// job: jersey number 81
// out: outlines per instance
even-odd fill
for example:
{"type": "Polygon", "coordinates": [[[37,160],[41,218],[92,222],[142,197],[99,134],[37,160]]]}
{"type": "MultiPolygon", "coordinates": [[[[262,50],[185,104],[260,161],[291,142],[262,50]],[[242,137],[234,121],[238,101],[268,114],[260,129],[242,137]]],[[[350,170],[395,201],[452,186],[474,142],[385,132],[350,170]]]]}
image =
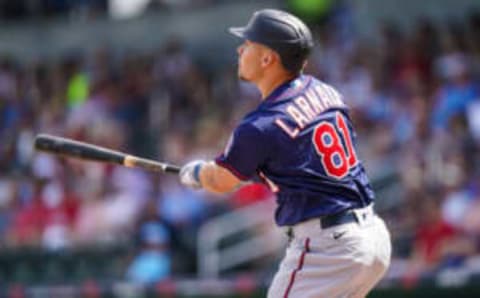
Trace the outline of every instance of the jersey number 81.
{"type": "Polygon", "coordinates": [[[335,117],[335,121],[340,133],[337,130],[333,124],[329,122],[321,122],[315,129],[313,135],[313,141],[315,148],[321,159],[324,168],[328,175],[340,179],[347,175],[350,169],[356,165],[358,161],[353,146],[351,136],[345,121],[344,116],[337,112],[335,117]]]}

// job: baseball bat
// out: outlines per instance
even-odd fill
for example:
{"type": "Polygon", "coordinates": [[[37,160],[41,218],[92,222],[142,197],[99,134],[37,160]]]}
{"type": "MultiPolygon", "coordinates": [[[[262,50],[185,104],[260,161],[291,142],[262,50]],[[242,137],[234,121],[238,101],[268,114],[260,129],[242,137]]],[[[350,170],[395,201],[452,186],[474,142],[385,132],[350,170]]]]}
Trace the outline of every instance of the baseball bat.
{"type": "Polygon", "coordinates": [[[36,150],[54,154],[86,160],[116,164],[132,168],[141,168],[149,171],[170,173],[177,174],[180,172],[180,167],[166,163],[160,162],[131,155],[103,147],[66,138],[45,134],[40,134],[36,136],[34,145],[36,150]]]}

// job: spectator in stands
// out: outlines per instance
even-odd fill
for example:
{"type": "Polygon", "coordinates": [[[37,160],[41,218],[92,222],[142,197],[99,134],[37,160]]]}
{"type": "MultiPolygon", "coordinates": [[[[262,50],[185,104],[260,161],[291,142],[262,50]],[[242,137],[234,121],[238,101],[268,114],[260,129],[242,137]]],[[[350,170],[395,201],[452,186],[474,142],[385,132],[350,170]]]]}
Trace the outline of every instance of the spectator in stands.
{"type": "Polygon", "coordinates": [[[458,44],[456,44],[453,36],[446,35],[444,42],[444,53],[436,59],[435,65],[438,75],[443,81],[435,97],[435,103],[432,116],[432,125],[434,130],[445,130],[452,118],[459,114],[464,115],[469,105],[475,101],[479,100],[480,92],[478,84],[471,78],[471,59],[469,55],[460,49],[458,44]]]}
{"type": "Polygon", "coordinates": [[[415,234],[409,268],[406,273],[407,280],[414,280],[418,278],[424,277],[446,267],[457,266],[461,264],[465,257],[472,255],[475,251],[475,247],[473,242],[458,230],[444,220],[441,215],[440,205],[439,201],[426,195],[422,201],[418,202],[419,206],[417,218],[419,222],[415,234]]]}
{"type": "Polygon", "coordinates": [[[169,248],[170,236],[167,227],[159,220],[151,217],[140,224],[138,232],[139,233],[140,247],[137,253],[128,267],[126,275],[129,280],[143,284],[151,284],[169,278],[171,274],[171,261],[169,253],[169,248]]]}
{"type": "Polygon", "coordinates": [[[17,186],[13,179],[9,179],[5,177],[0,176],[0,247],[4,247],[9,245],[9,229],[15,213],[16,207],[18,200],[18,193],[17,186]]]}
{"type": "Polygon", "coordinates": [[[228,200],[234,208],[239,208],[243,207],[259,202],[266,200],[273,200],[274,196],[268,187],[263,184],[259,183],[253,183],[244,186],[240,188],[232,194],[232,197],[228,200]]]}
{"type": "Polygon", "coordinates": [[[43,179],[38,179],[34,181],[34,190],[32,196],[29,201],[23,202],[23,203],[16,213],[11,227],[12,231],[12,242],[16,246],[39,246],[40,244],[47,218],[48,210],[46,203],[45,205],[46,200],[44,190],[45,185],[47,184],[47,180],[43,179]]]}

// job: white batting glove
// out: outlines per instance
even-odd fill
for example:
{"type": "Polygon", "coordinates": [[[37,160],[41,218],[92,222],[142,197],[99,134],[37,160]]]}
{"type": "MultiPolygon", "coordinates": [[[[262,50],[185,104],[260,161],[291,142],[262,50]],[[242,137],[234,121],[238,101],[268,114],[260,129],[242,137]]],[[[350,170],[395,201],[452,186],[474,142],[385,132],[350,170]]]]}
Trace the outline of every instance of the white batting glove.
{"type": "Polygon", "coordinates": [[[206,161],[202,160],[196,160],[188,163],[182,167],[179,174],[180,180],[181,183],[187,186],[192,188],[197,189],[202,187],[200,180],[199,174],[201,169],[204,164],[206,164],[206,161]]]}

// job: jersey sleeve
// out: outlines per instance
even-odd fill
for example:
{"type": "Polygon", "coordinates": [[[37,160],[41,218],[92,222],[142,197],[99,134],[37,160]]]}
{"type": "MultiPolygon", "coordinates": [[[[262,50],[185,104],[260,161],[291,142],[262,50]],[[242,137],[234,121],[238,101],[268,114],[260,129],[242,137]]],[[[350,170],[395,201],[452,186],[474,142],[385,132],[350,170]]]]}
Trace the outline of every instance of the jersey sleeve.
{"type": "Polygon", "coordinates": [[[216,164],[227,169],[238,178],[241,180],[249,180],[256,174],[259,167],[267,158],[267,142],[263,133],[257,128],[251,124],[243,124],[238,126],[231,135],[229,140],[223,153],[218,156],[215,160],[216,164]]]}

